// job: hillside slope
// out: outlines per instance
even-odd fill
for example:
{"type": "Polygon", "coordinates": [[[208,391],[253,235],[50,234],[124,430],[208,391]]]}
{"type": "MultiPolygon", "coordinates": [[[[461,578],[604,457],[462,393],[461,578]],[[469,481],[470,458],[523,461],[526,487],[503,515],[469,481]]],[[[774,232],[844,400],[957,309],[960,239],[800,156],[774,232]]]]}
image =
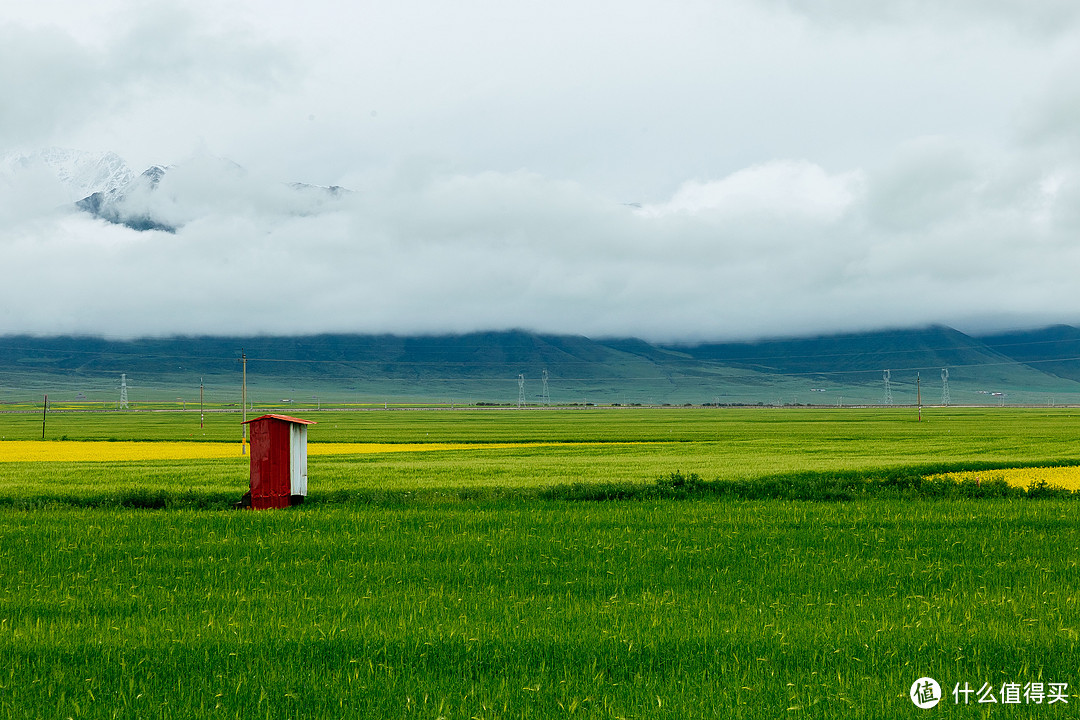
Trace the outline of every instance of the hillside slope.
{"type": "Polygon", "coordinates": [[[979,340],[988,347],[1016,361],[1050,374],[1080,382],[1080,329],[1066,325],[1057,325],[1050,327],[1034,330],[1012,332],[980,337],[979,340]]]}
{"type": "Polygon", "coordinates": [[[171,337],[120,341],[86,337],[0,336],[0,403],[50,388],[67,388],[86,397],[111,397],[123,372],[132,386],[176,398],[175,388],[197,388],[200,383],[232,387],[239,383],[241,351],[246,355],[250,389],[266,397],[318,396],[347,401],[389,397],[516,402],[522,379],[529,403],[539,399],[546,370],[552,402],[815,404],[876,403],[883,401],[883,371],[889,369],[896,403],[915,402],[917,379],[932,399],[947,367],[955,403],[987,403],[989,395],[1032,403],[1049,394],[1080,397],[1080,363],[1063,359],[1059,351],[1080,345],[1080,330],[1046,329],[1046,341],[1009,337],[980,340],[944,327],[753,342],[663,346],[628,338],[600,339],[512,331],[433,336],[323,335],[292,337],[171,337]],[[1057,348],[1052,362],[1037,349],[1057,348]]]}
{"type": "Polygon", "coordinates": [[[856,378],[860,376],[879,375],[886,369],[898,372],[933,372],[945,368],[964,376],[975,376],[1021,384],[1024,378],[1040,371],[1017,366],[1017,362],[976,339],[945,326],[933,326],[928,328],[883,331],[804,338],[770,340],[748,343],[714,343],[672,348],[681,350],[695,359],[748,368],[759,372],[856,378]]]}

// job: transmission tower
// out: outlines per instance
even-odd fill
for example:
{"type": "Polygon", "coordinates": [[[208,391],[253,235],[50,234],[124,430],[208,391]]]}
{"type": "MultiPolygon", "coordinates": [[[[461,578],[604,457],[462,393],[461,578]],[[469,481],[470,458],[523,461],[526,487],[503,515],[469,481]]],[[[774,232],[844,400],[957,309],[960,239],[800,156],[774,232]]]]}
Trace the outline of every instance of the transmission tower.
{"type": "Polygon", "coordinates": [[[883,373],[884,387],[884,405],[892,405],[893,401],[890,382],[890,370],[886,369],[883,373]]]}
{"type": "Polygon", "coordinates": [[[949,379],[949,373],[947,368],[943,368],[941,371],[942,385],[942,405],[946,407],[950,405],[951,401],[948,377],[949,379]]]}
{"type": "Polygon", "coordinates": [[[519,394],[518,395],[518,408],[524,407],[526,402],[525,397],[525,382],[523,374],[519,374],[518,379],[519,394]]]}
{"type": "Polygon", "coordinates": [[[128,409],[128,398],[127,391],[126,374],[122,374],[121,377],[120,394],[119,409],[128,409]]]}
{"type": "Polygon", "coordinates": [[[544,406],[550,406],[550,399],[548,383],[548,372],[545,368],[542,372],[542,383],[541,404],[544,406]]]}

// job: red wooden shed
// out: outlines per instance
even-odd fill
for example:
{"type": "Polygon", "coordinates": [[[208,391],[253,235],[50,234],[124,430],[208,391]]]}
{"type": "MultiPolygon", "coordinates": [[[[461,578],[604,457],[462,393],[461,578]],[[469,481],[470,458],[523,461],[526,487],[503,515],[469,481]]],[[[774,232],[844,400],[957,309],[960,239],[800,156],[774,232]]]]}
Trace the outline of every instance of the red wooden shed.
{"type": "Polygon", "coordinates": [[[282,508],[301,503],[307,493],[307,426],[315,422],[283,415],[269,414],[247,421],[250,427],[250,505],[253,509],[282,508]]]}

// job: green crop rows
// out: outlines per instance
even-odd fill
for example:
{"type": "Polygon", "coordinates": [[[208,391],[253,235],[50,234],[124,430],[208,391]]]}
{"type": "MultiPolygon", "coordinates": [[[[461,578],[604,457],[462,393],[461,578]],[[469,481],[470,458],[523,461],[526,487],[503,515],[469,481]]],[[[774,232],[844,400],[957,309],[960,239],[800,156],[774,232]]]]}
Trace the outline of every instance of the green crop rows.
{"type": "MultiPolygon", "coordinates": [[[[249,512],[218,509],[245,489],[245,460],[0,464],[0,718],[381,718],[720,717],[909,718],[920,713],[907,696],[913,680],[928,675],[940,681],[946,697],[936,711],[960,717],[1072,717],[1080,699],[1080,527],[1075,499],[870,499],[847,502],[743,501],[714,498],[578,501],[524,491],[573,483],[648,483],[677,470],[713,478],[756,478],[793,471],[870,471],[884,467],[1078,461],[1080,416],[1073,411],[950,411],[915,421],[910,412],[848,411],[584,410],[576,411],[416,411],[316,414],[310,440],[365,442],[552,441],[563,446],[310,458],[311,503],[288,511],[249,512]],[[1069,683],[1069,705],[953,705],[952,687],[964,683],[1069,683]],[[141,494],[171,498],[162,510],[78,501],[141,494]]],[[[57,414],[48,419],[56,438],[183,439],[190,431],[191,414],[57,414]]],[[[0,436],[40,438],[40,416],[0,416],[0,436]]],[[[232,440],[236,417],[209,426],[210,439],[232,440]]]]}

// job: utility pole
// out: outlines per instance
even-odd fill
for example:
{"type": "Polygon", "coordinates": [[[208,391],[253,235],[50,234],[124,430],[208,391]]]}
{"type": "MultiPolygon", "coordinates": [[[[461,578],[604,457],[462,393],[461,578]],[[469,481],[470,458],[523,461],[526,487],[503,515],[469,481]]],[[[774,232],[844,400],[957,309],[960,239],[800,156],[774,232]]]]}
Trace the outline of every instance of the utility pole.
{"type": "Polygon", "coordinates": [[[242,355],[241,359],[242,367],[242,455],[246,454],[247,432],[248,427],[246,423],[247,408],[246,389],[246,355],[242,347],[242,355]]]}
{"type": "Polygon", "coordinates": [[[46,415],[48,406],[47,393],[44,396],[43,408],[42,425],[42,440],[46,439],[45,438],[46,428],[46,415]]]}
{"type": "Polygon", "coordinates": [[[921,422],[921,413],[922,409],[921,400],[921,374],[917,374],[917,394],[918,416],[918,421],[921,422]]]}
{"type": "Polygon", "coordinates": [[[204,386],[203,379],[201,376],[200,381],[200,429],[204,429],[204,405],[203,401],[204,397],[204,386]]]}

